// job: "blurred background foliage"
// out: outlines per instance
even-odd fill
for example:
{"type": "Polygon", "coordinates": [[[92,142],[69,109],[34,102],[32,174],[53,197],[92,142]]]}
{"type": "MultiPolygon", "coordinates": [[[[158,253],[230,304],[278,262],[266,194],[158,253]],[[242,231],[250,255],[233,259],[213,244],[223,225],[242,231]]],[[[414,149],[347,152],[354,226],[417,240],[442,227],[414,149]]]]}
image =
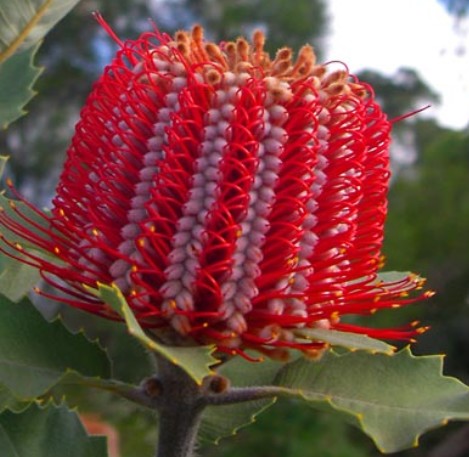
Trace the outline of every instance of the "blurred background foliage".
{"type": "MultiPolygon", "coordinates": [[[[41,49],[39,63],[46,68],[36,88],[39,94],[28,107],[30,114],[0,134],[0,152],[11,154],[9,174],[26,198],[45,206],[51,198],[79,111],[92,84],[115,51],[115,44],[97,24],[90,13],[99,10],[121,38],[134,37],[152,27],[147,18],[154,18],[162,30],[171,32],[198,22],[205,26],[207,35],[212,39],[231,38],[261,28],[268,34],[271,51],[286,44],[296,48],[306,42],[313,43],[320,56],[328,31],[327,0],[84,0],[49,34],[41,49]]],[[[387,313],[378,318],[380,324],[392,326],[416,318],[433,327],[432,331],[423,336],[414,349],[419,353],[447,353],[447,373],[456,375],[467,383],[469,379],[469,130],[457,131],[442,127],[433,119],[416,115],[394,123],[393,167],[395,172],[391,189],[385,248],[388,270],[413,270],[428,278],[429,286],[439,293],[431,301],[396,313],[387,313]]],[[[243,430],[231,440],[222,440],[219,446],[201,445],[201,457],[233,457],[243,455],[262,457],[373,457],[379,454],[368,439],[350,427],[326,415],[322,416],[294,403],[283,403],[261,416],[256,424],[243,430]]],[[[154,434],[153,420],[131,405],[104,396],[85,398],[86,412],[103,411],[102,419],[111,423],[121,434],[121,457],[152,456],[154,434]]],[[[403,68],[390,78],[369,69],[358,76],[373,85],[378,98],[391,119],[438,101],[438,94],[428,87],[413,68],[403,68]]],[[[424,437],[420,448],[395,454],[400,457],[463,457],[469,455],[469,427],[454,424],[442,431],[431,433],[424,437]]],[[[87,317],[69,310],[66,319],[71,327],[87,327],[91,334],[112,338],[108,327],[96,328],[96,323],[87,323],[87,317]]],[[[141,360],[133,346],[126,355],[118,337],[116,343],[121,360],[118,368],[130,374],[140,373],[137,365],[141,360]]],[[[433,0],[444,4],[456,22],[469,13],[469,0],[433,0]]]]}

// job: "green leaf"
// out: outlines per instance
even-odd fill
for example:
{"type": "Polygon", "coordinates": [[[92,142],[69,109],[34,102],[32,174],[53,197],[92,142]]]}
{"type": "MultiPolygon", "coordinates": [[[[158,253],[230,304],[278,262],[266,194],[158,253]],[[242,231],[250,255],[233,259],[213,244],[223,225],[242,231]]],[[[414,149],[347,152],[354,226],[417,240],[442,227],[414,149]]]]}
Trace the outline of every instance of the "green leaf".
{"type": "MultiPolygon", "coordinates": [[[[2,217],[12,224],[16,224],[20,226],[27,226],[29,230],[45,238],[45,234],[51,232],[52,228],[49,221],[48,212],[33,208],[21,201],[13,200],[5,197],[4,192],[0,192],[0,210],[3,214],[2,217]]],[[[3,250],[18,255],[17,250],[14,250],[7,245],[4,239],[8,240],[11,243],[19,243],[24,250],[40,251],[42,255],[47,255],[49,260],[60,264],[60,260],[56,257],[51,255],[48,251],[44,251],[34,244],[26,241],[22,236],[19,236],[7,228],[7,224],[2,223],[0,244],[3,250]]],[[[0,156],[0,177],[3,177],[3,171],[8,160],[8,156],[0,156]]]]}
{"type": "MultiPolygon", "coordinates": [[[[115,402],[115,396],[124,398],[136,405],[142,405],[135,397],[135,392],[138,387],[134,385],[128,384],[112,379],[108,379],[85,377],[74,372],[68,372],[43,395],[37,401],[44,402],[52,402],[55,404],[66,404],[69,408],[73,408],[77,407],[87,409],[84,405],[91,398],[95,398],[99,396],[110,399],[115,402]],[[90,388],[96,389],[94,392],[90,392],[90,388]],[[106,393],[111,394],[106,397],[106,393]]],[[[24,409],[28,402],[17,400],[15,397],[5,398],[8,403],[5,407],[16,411],[24,409]]],[[[91,408],[98,413],[101,411],[94,404],[91,408]]],[[[0,389],[0,400],[2,398],[0,389]]],[[[0,403],[0,411],[2,409],[0,403]]]]}
{"type": "Polygon", "coordinates": [[[373,353],[382,353],[390,355],[394,353],[395,348],[387,343],[372,338],[364,335],[319,328],[306,328],[295,330],[295,334],[306,339],[326,342],[333,346],[337,346],[344,347],[352,351],[359,350],[364,350],[373,353]]]}
{"type": "Polygon", "coordinates": [[[388,272],[382,272],[377,275],[375,282],[376,287],[391,290],[395,293],[402,293],[404,297],[410,292],[421,289],[425,283],[425,279],[416,274],[411,272],[390,271],[388,272]]]}
{"type": "Polygon", "coordinates": [[[18,302],[25,296],[40,279],[40,274],[38,270],[30,266],[4,255],[0,255],[0,294],[3,295],[13,302],[18,302]]]}
{"type": "Polygon", "coordinates": [[[209,406],[205,410],[199,432],[199,437],[203,440],[209,441],[218,444],[221,439],[227,437],[236,435],[239,430],[252,424],[256,421],[256,417],[275,403],[276,399],[258,400],[229,405],[217,406],[209,406]]]}
{"type": "Polygon", "coordinates": [[[30,401],[24,402],[19,400],[13,395],[11,391],[4,386],[0,384],[0,413],[7,409],[14,412],[20,412],[30,405],[30,401]]]}
{"type": "Polygon", "coordinates": [[[28,409],[18,415],[8,410],[0,414],[0,446],[2,457],[64,457],[107,457],[105,438],[88,436],[76,413],[68,410],[65,406],[56,407],[52,405],[42,408],[32,404],[28,409]]]}
{"type": "Polygon", "coordinates": [[[9,156],[4,156],[0,155],[0,178],[3,177],[8,159],[9,159],[9,156]]]}
{"type": "MultiPolygon", "coordinates": [[[[200,428],[199,435],[201,439],[212,442],[217,443],[223,438],[235,435],[238,430],[255,422],[257,416],[275,403],[276,399],[266,399],[221,406],[209,406],[204,411],[200,428]]],[[[230,380],[232,386],[241,387],[272,384],[278,372],[285,364],[268,359],[258,362],[250,362],[241,357],[235,357],[220,367],[217,371],[218,374],[223,376],[230,380]]]]}
{"type": "Polygon", "coordinates": [[[154,355],[144,348],[140,342],[129,334],[126,327],[122,322],[112,321],[67,305],[63,305],[49,311],[46,320],[53,320],[59,316],[68,330],[74,333],[82,330],[89,340],[98,340],[105,349],[111,362],[113,379],[129,384],[138,385],[145,378],[155,374],[155,364],[154,355]]]}
{"type": "Polygon", "coordinates": [[[258,361],[250,361],[240,356],[236,356],[232,358],[217,369],[217,374],[223,376],[229,380],[233,386],[238,387],[259,386],[272,384],[278,373],[285,365],[285,362],[275,360],[261,356],[258,353],[247,351],[248,355],[254,358],[258,358],[258,361]]]}
{"type": "Polygon", "coordinates": [[[129,333],[136,338],[146,347],[164,357],[174,364],[179,366],[185,371],[200,385],[204,377],[213,374],[209,367],[219,362],[212,355],[216,346],[186,346],[176,347],[163,345],[157,342],[145,334],[127,303],[125,298],[119,289],[115,285],[109,286],[102,284],[98,284],[98,290],[93,290],[97,295],[125,320],[129,333]]]}
{"type": "Polygon", "coordinates": [[[34,57],[41,43],[39,43],[35,46],[16,54],[7,60],[0,63],[0,128],[5,129],[14,121],[25,114],[24,107],[33,97],[36,93],[33,89],[33,85],[43,70],[33,64],[34,57]]]}
{"type": "Polygon", "coordinates": [[[392,283],[396,282],[397,283],[403,281],[407,281],[407,278],[411,277],[416,275],[413,273],[408,271],[404,272],[398,271],[385,271],[387,272],[382,272],[377,275],[377,281],[378,283],[383,282],[388,283],[392,283]]]}
{"type": "Polygon", "coordinates": [[[4,61],[13,55],[15,52],[25,50],[35,45],[42,40],[52,27],[59,21],[77,4],[79,0],[0,0],[0,62],[4,61]]]}
{"type": "Polygon", "coordinates": [[[5,297],[0,297],[0,382],[20,400],[33,399],[43,394],[58,382],[66,373],[75,372],[89,378],[108,378],[110,374],[110,368],[108,359],[105,353],[98,344],[90,342],[83,334],[70,334],[59,321],[49,323],[44,320],[40,314],[29,302],[25,300],[18,304],[11,303],[5,297]]]}
{"type": "MultiPolygon", "coordinates": [[[[40,279],[40,274],[38,269],[26,264],[6,255],[0,254],[0,294],[5,296],[15,303],[25,296],[40,279]]],[[[40,232],[38,227],[42,227],[44,231],[50,231],[49,224],[46,213],[34,211],[23,202],[14,201],[7,198],[0,192],[0,210],[3,216],[16,224],[23,225],[28,223],[29,229],[40,232]],[[33,221],[34,225],[26,221],[25,218],[29,221],[33,221]]],[[[11,243],[19,243],[30,252],[39,257],[46,257],[50,261],[60,265],[60,260],[52,256],[48,253],[26,243],[14,233],[3,226],[0,235],[0,246],[3,251],[10,253],[16,257],[21,257],[20,253],[10,247],[5,240],[7,240],[11,243]]],[[[5,167],[8,160],[8,156],[0,156],[0,178],[3,177],[5,167]]],[[[2,105],[0,100],[0,113],[2,109],[2,105]]]]}
{"type": "Polygon", "coordinates": [[[444,425],[451,419],[469,420],[469,387],[454,378],[442,376],[443,356],[414,357],[407,348],[392,356],[362,352],[347,353],[339,356],[332,351],[328,352],[320,361],[314,362],[301,359],[287,365],[280,372],[275,384],[289,388],[292,392],[306,400],[311,407],[337,413],[361,428],[365,433],[371,437],[381,452],[394,452],[417,445],[420,435],[433,428],[444,425]]]}

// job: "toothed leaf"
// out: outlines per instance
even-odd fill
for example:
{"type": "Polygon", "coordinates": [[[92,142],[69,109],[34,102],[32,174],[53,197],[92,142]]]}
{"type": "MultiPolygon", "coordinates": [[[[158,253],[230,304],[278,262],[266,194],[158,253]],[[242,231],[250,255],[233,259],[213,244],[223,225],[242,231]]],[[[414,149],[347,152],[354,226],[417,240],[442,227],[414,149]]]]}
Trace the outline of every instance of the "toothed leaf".
{"type": "Polygon", "coordinates": [[[109,361],[105,353],[98,344],[91,342],[82,334],[72,334],[57,320],[51,323],[47,322],[27,299],[18,304],[14,304],[5,298],[0,296],[0,382],[20,400],[31,399],[43,394],[59,381],[66,373],[75,372],[90,378],[98,377],[105,378],[109,377],[110,371],[109,361]]]}
{"type": "Polygon", "coordinates": [[[42,71],[42,69],[34,65],[33,61],[40,44],[12,56],[7,60],[0,62],[0,129],[6,129],[9,124],[25,114],[24,107],[31,100],[35,94],[33,86],[42,71]]]}
{"type": "Polygon", "coordinates": [[[166,358],[174,364],[179,366],[191,376],[197,383],[201,384],[203,378],[213,373],[209,367],[219,362],[212,356],[215,346],[206,346],[176,347],[163,345],[146,335],[140,326],[121,291],[115,286],[108,286],[100,283],[96,294],[125,320],[129,333],[136,338],[147,348],[166,358]]]}
{"type": "Polygon", "coordinates": [[[408,348],[392,356],[381,354],[372,354],[360,351],[338,355],[331,350],[319,361],[315,362],[301,359],[287,365],[280,372],[275,384],[289,388],[314,408],[337,413],[359,427],[371,437],[382,453],[394,452],[417,445],[419,436],[431,429],[445,424],[449,420],[469,420],[469,387],[454,378],[442,376],[443,356],[433,356],[415,357],[408,348]]]}
{"type": "Polygon", "coordinates": [[[218,444],[220,440],[227,437],[236,435],[239,430],[252,424],[256,421],[256,417],[275,403],[276,399],[269,400],[256,400],[237,404],[218,406],[212,406],[207,408],[205,412],[199,433],[201,439],[218,444]]]}
{"type": "Polygon", "coordinates": [[[0,416],[0,447],[2,457],[32,456],[37,457],[81,457],[107,457],[106,440],[102,437],[88,436],[76,413],[69,410],[64,406],[57,407],[50,405],[43,408],[34,404],[21,413],[14,413],[10,411],[4,411],[0,416]]]}
{"type": "Polygon", "coordinates": [[[14,412],[20,412],[29,406],[30,402],[24,402],[19,400],[13,395],[11,391],[4,386],[0,384],[0,413],[7,409],[14,412]]]}
{"type": "Polygon", "coordinates": [[[23,108],[35,93],[32,86],[42,71],[33,64],[34,56],[43,38],[55,24],[77,4],[79,0],[0,0],[0,128],[5,129],[13,121],[25,114],[23,108]]]}

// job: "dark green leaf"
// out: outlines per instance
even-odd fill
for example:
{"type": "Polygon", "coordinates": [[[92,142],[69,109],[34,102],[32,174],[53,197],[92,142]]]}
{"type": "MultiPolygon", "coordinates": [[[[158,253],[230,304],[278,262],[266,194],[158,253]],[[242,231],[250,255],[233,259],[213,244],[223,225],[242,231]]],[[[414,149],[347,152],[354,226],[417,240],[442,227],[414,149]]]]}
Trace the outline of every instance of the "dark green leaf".
{"type": "Polygon", "coordinates": [[[4,386],[0,384],[0,413],[7,409],[11,411],[18,412],[23,411],[28,405],[29,407],[30,402],[23,402],[19,400],[13,395],[11,391],[4,386]]]}
{"type": "Polygon", "coordinates": [[[442,371],[443,356],[414,357],[408,348],[392,356],[381,354],[372,354],[362,351],[338,355],[330,350],[318,363],[301,359],[287,365],[280,373],[276,383],[281,386],[287,387],[306,400],[312,407],[338,413],[359,427],[374,440],[381,452],[394,452],[417,445],[419,436],[430,429],[447,424],[448,420],[456,419],[469,420],[469,388],[454,378],[443,376],[442,371]]]}
{"type": "Polygon", "coordinates": [[[20,399],[31,399],[43,394],[60,380],[66,373],[75,372],[90,378],[108,378],[110,374],[109,362],[105,352],[96,343],[92,343],[81,334],[70,334],[59,321],[48,323],[30,303],[25,300],[18,304],[11,303],[5,297],[0,297],[0,383],[4,384],[12,393],[20,399]]]}
{"type": "Polygon", "coordinates": [[[202,421],[199,434],[201,439],[209,441],[218,444],[220,439],[235,435],[240,429],[252,424],[256,421],[256,417],[275,403],[276,398],[268,400],[258,400],[229,405],[217,406],[210,406],[206,408],[202,421]]]}
{"type": "Polygon", "coordinates": [[[32,405],[20,414],[5,410],[0,416],[0,447],[2,457],[107,457],[105,438],[88,436],[75,412],[70,411],[64,406],[57,407],[50,405],[42,409],[36,405],[32,405]]]}
{"type": "Polygon", "coordinates": [[[112,321],[93,314],[81,311],[76,308],[66,305],[62,305],[55,310],[50,312],[46,319],[51,320],[59,316],[66,327],[73,333],[83,330],[88,339],[97,340],[105,348],[112,365],[112,371],[113,379],[130,384],[138,385],[145,378],[154,375],[156,367],[156,362],[153,353],[149,351],[135,338],[128,333],[125,323],[112,321]]]}

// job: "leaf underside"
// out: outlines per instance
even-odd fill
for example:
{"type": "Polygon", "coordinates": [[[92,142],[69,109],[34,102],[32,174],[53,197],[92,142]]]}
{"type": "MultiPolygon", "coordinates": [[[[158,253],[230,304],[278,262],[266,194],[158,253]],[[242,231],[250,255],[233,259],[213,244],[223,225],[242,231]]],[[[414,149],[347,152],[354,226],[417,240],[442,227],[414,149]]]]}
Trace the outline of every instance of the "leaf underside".
{"type": "Polygon", "coordinates": [[[330,350],[318,363],[301,359],[286,365],[280,372],[275,384],[288,388],[314,408],[333,412],[359,427],[371,437],[381,452],[394,452],[417,445],[420,435],[433,428],[444,425],[450,420],[469,420],[469,387],[454,378],[442,376],[442,356],[431,356],[415,357],[407,348],[392,356],[365,352],[354,352],[338,355],[330,350]]]}

